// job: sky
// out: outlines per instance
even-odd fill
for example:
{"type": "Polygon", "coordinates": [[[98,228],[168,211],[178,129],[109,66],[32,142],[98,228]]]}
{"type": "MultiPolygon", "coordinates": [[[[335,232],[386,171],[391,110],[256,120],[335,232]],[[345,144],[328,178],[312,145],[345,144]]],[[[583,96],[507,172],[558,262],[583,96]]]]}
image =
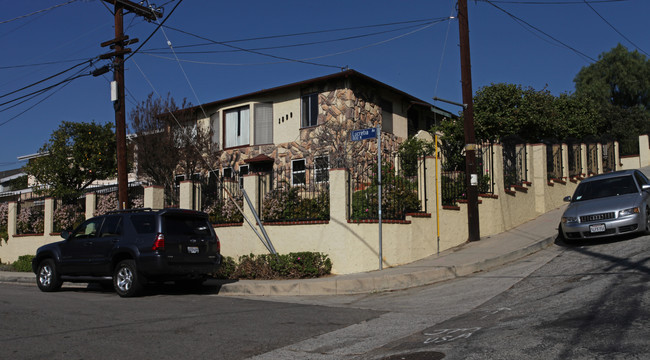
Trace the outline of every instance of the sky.
{"type": "MultiPolygon", "coordinates": [[[[130,110],[152,93],[155,97],[171,95],[178,103],[184,99],[197,105],[331,74],[350,68],[453,113],[458,113],[459,107],[433,101],[433,96],[462,103],[456,0],[332,0],[320,2],[243,0],[233,1],[175,0],[150,1],[150,5],[162,8],[162,18],[150,23],[132,13],[124,16],[125,34],[140,41],[129,46],[135,53],[126,61],[127,117],[130,110]]],[[[0,127],[0,172],[24,166],[16,157],[37,153],[63,121],[114,123],[115,113],[110,98],[111,72],[94,78],[89,72],[110,63],[97,57],[110,51],[99,44],[114,38],[114,19],[111,5],[102,0],[0,0],[0,127]]],[[[648,28],[650,1],[646,0],[481,0],[468,0],[473,91],[494,83],[511,83],[540,90],[545,89],[556,95],[574,92],[573,79],[580,70],[620,43],[645,55],[650,51],[648,28]]]]}

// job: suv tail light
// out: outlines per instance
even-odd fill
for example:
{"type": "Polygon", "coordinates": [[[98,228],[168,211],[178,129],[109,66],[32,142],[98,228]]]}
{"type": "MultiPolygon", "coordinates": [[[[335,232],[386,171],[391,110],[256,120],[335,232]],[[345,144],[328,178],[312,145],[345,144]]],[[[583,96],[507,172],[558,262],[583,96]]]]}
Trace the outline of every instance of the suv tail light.
{"type": "Polygon", "coordinates": [[[164,250],[165,248],[165,239],[163,234],[161,233],[159,233],[156,237],[156,238],[152,247],[152,250],[156,251],[157,250],[164,250]]]}
{"type": "Polygon", "coordinates": [[[221,248],[221,246],[220,241],[218,237],[216,237],[216,243],[217,241],[216,248],[217,246],[217,251],[220,252],[221,248]]]}

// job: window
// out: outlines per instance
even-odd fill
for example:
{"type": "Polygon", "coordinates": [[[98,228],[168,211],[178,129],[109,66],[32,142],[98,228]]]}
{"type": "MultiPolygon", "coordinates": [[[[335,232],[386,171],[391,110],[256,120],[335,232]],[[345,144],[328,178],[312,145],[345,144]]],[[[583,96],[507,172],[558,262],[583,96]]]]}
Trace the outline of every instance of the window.
{"type": "Polygon", "coordinates": [[[121,235],[122,227],[122,223],[121,221],[122,217],[118,215],[119,216],[107,216],[105,220],[101,229],[101,237],[112,237],[121,235]]]}
{"type": "Polygon", "coordinates": [[[155,215],[151,214],[139,214],[130,216],[131,223],[135,229],[137,234],[149,234],[155,232],[156,223],[156,219],[155,215]]]}
{"type": "Polygon", "coordinates": [[[292,160],[292,185],[306,185],[306,164],[304,158],[299,160],[292,160]]]}
{"type": "Polygon", "coordinates": [[[318,123],[318,94],[311,94],[302,97],[302,111],[301,128],[316,126],[318,123]]]}
{"type": "Polygon", "coordinates": [[[382,122],[381,126],[383,132],[393,133],[393,105],[390,101],[383,99],[380,100],[380,105],[382,112],[382,122]]]}
{"type": "Polygon", "coordinates": [[[315,174],[316,182],[329,182],[329,156],[322,156],[320,157],[316,157],[314,162],[315,174]]]}
{"type": "Polygon", "coordinates": [[[243,180],[243,176],[248,174],[249,172],[249,166],[247,165],[240,165],[239,168],[239,172],[240,178],[239,176],[240,187],[244,188],[243,187],[244,185],[243,180]]]}
{"type": "Polygon", "coordinates": [[[93,218],[88,220],[81,225],[76,229],[75,233],[71,235],[71,239],[81,239],[94,238],[98,236],[98,232],[104,219],[102,216],[97,218],[93,218]]]}
{"type": "Polygon", "coordinates": [[[232,178],[233,176],[233,171],[231,167],[226,167],[228,168],[223,168],[223,178],[232,178]]]}
{"type": "Polygon", "coordinates": [[[249,137],[249,127],[250,121],[249,106],[228,110],[224,112],[224,148],[228,148],[240,146],[245,146],[250,144],[249,137]]]}
{"type": "Polygon", "coordinates": [[[254,108],[255,112],[254,123],[254,137],[255,145],[272,144],[273,142],[273,105],[271,104],[261,103],[263,104],[256,104],[254,108]]]}

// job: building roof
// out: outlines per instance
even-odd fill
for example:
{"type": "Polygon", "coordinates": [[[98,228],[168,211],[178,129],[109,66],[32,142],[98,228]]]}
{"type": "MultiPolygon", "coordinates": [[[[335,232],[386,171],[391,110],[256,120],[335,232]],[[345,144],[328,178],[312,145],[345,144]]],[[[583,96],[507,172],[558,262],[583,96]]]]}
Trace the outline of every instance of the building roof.
{"type": "Polygon", "coordinates": [[[237,96],[203,104],[187,110],[197,110],[201,107],[211,107],[239,101],[252,97],[286,90],[291,88],[308,86],[313,84],[332,81],[349,78],[356,78],[372,84],[379,87],[387,89],[393,92],[397,93],[406,98],[414,105],[429,106],[431,111],[449,117],[453,117],[453,115],[447,111],[425,101],[419,99],[411,95],[359,72],[350,69],[336,73],[303,81],[292,83],[237,96]]]}

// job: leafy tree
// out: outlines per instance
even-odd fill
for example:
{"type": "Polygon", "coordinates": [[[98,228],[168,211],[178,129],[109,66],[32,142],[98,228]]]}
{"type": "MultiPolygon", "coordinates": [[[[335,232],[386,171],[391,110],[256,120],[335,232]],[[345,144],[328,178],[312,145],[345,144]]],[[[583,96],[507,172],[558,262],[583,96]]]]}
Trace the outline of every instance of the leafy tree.
{"type": "Polygon", "coordinates": [[[93,122],[89,123],[64,122],[52,134],[49,142],[43,145],[39,151],[44,156],[30,160],[23,170],[28,174],[34,176],[40,187],[37,191],[69,202],[79,196],[93,181],[110,178],[116,176],[116,142],[112,124],[99,125],[93,122]]]}
{"type": "Polygon", "coordinates": [[[575,78],[576,94],[582,97],[591,99],[600,113],[603,120],[598,127],[598,133],[603,134],[608,134],[621,143],[621,154],[625,155],[638,153],[637,135],[650,132],[650,125],[648,121],[650,108],[650,61],[636,50],[631,52],[620,44],[608,52],[601,54],[598,61],[582,68],[575,78]]]}
{"type": "Polygon", "coordinates": [[[601,54],[598,61],[582,68],[574,79],[576,90],[576,94],[593,99],[602,105],[609,104],[624,109],[640,106],[648,110],[650,103],[650,63],[646,57],[637,51],[630,52],[623,45],[620,44],[608,52],[601,54]]]}
{"type": "Polygon", "coordinates": [[[136,135],[132,141],[134,148],[138,174],[149,178],[154,184],[163,186],[168,194],[172,194],[175,183],[174,175],[179,173],[185,174],[188,179],[194,174],[202,170],[208,170],[213,167],[218,158],[218,145],[212,142],[212,134],[210,130],[197,125],[197,113],[191,109],[191,104],[184,100],[180,108],[169,94],[166,99],[154,98],[151,93],[146,100],[138,104],[130,113],[130,128],[136,135]]]}

